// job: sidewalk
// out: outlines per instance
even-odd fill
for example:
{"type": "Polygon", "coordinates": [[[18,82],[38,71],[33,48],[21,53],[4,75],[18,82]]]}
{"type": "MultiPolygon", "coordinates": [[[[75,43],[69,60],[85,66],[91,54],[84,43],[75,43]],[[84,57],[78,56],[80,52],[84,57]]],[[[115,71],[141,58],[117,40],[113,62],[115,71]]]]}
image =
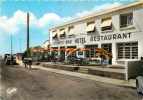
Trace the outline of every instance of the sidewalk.
{"type": "Polygon", "coordinates": [[[50,68],[46,68],[41,66],[42,65],[33,65],[32,68],[39,68],[39,69],[47,71],[56,73],[61,74],[72,76],[81,78],[86,79],[88,79],[96,81],[105,83],[110,84],[121,86],[135,88],[136,87],[136,83],[135,80],[131,80],[127,81],[118,79],[114,79],[100,76],[86,74],[74,72],[62,70],[50,68]]]}

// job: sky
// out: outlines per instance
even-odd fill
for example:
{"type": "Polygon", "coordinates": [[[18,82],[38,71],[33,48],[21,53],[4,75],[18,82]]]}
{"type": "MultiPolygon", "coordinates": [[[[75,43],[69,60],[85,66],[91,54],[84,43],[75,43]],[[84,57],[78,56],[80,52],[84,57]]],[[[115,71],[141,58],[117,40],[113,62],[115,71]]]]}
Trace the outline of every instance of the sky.
{"type": "Polygon", "coordinates": [[[29,12],[30,14],[30,47],[32,47],[40,45],[45,41],[49,39],[49,28],[50,28],[60,23],[68,21],[74,18],[80,17],[91,13],[96,11],[100,11],[116,7],[137,1],[135,0],[0,0],[0,54],[9,53],[10,53],[11,48],[10,44],[11,44],[10,38],[12,37],[13,51],[13,53],[22,52],[26,49],[26,13],[29,12]]]}

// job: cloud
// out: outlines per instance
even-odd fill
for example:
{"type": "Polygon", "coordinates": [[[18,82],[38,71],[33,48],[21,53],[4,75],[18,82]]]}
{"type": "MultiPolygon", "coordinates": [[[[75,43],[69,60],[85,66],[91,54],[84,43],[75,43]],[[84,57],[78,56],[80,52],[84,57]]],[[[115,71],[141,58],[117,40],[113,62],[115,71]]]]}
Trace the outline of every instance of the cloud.
{"type": "Polygon", "coordinates": [[[92,10],[87,10],[80,12],[76,13],[75,15],[62,18],[61,18],[59,22],[57,22],[58,24],[64,22],[71,20],[75,18],[77,18],[87,15],[97,12],[99,12],[103,10],[106,10],[118,7],[122,5],[120,2],[116,2],[114,3],[106,3],[99,6],[96,6],[91,9],[92,10]]]}
{"type": "Polygon", "coordinates": [[[0,16],[0,23],[1,21],[0,26],[0,30],[5,33],[9,34],[13,34],[18,32],[19,31],[19,27],[18,26],[25,23],[25,19],[26,15],[21,11],[19,10],[15,12],[13,16],[9,18],[6,16],[0,16]]]}
{"type": "Polygon", "coordinates": [[[107,3],[100,6],[97,6],[92,9],[97,10],[98,10],[111,9],[122,5],[122,4],[118,2],[113,2],[115,3],[107,3]]]}
{"type": "Polygon", "coordinates": [[[54,13],[47,13],[43,15],[38,21],[38,26],[43,27],[47,26],[49,24],[56,23],[56,22],[61,20],[61,17],[58,15],[54,13]]]}
{"type": "MultiPolygon", "coordinates": [[[[11,33],[15,34],[18,33],[18,32],[23,25],[26,25],[26,21],[27,13],[23,11],[19,10],[17,10],[14,14],[13,16],[8,18],[7,16],[0,16],[0,23],[1,21],[0,25],[0,29],[2,33],[9,33],[7,34],[11,33]]],[[[37,18],[34,14],[30,12],[30,23],[31,27],[35,27],[44,28],[48,25],[53,23],[57,23],[55,22],[60,21],[61,17],[58,15],[54,13],[48,13],[44,14],[41,18],[37,19],[37,18]]]]}
{"type": "Polygon", "coordinates": [[[114,2],[116,3],[108,3],[98,6],[96,6],[89,11],[87,11],[87,10],[76,14],[77,17],[79,17],[89,14],[96,12],[98,12],[102,10],[112,9],[113,8],[121,6],[122,4],[118,2],[114,2]]]}
{"type": "MultiPolygon", "coordinates": [[[[30,26],[33,27],[41,29],[45,31],[46,30],[48,30],[48,27],[52,26],[56,24],[70,20],[74,18],[80,17],[85,15],[90,14],[96,11],[105,10],[103,9],[108,9],[120,6],[122,4],[120,3],[117,2],[113,3],[108,3],[98,6],[96,6],[89,11],[86,11],[88,10],[82,12],[76,13],[76,14],[72,16],[62,17],[55,13],[46,13],[38,19],[31,11],[30,14],[30,26]]],[[[17,10],[13,15],[12,17],[2,16],[0,16],[0,27],[1,33],[15,34],[19,32],[24,24],[25,26],[26,24],[26,12],[19,10],[17,10]]]]}
{"type": "MultiPolygon", "coordinates": [[[[48,12],[43,15],[39,18],[37,18],[35,14],[31,12],[29,12],[30,14],[30,29],[31,33],[35,33],[34,36],[37,33],[39,37],[39,33],[42,34],[49,36],[48,35],[48,29],[52,26],[71,20],[75,18],[84,16],[85,15],[100,11],[101,10],[108,9],[120,6],[122,4],[117,2],[112,4],[111,3],[107,3],[99,6],[96,6],[89,10],[90,11],[86,10],[75,14],[76,15],[71,16],[61,17],[61,16],[57,14],[52,12],[48,12]]],[[[22,34],[26,32],[26,18],[27,12],[25,12],[21,10],[17,10],[13,15],[9,17],[7,16],[0,16],[0,44],[1,42],[0,48],[7,48],[9,47],[5,47],[7,42],[8,42],[9,34],[18,35],[19,33],[23,39],[25,35],[21,35],[22,34]]],[[[37,45],[36,43],[38,43],[38,40],[33,40],[32,45],[36,44],[37,45]]]]}

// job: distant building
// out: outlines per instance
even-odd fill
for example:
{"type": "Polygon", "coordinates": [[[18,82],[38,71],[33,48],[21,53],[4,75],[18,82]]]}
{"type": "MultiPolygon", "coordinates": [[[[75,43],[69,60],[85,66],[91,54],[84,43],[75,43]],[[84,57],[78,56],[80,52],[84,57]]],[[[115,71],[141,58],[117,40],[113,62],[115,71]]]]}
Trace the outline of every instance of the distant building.
{"type": "MultiPolygon", "coordinates": [[[[125,5],[111,9],[109,9],[99,12],[95,12],[89,15],[74,19],[70,21],[54,27],[49,30],[50,34],[50,43],[52,48],[58,48],[56,49],[65,48],[88,48],[91,50],[89,51],[83,51],[83,53],[78,53],[77,51],[76,55],[81,54],[86,58],[90,58],[95,57],[96,52],[95,49],[98,48],[102,48],[106,50],[112,54],[112,58],[111,63],[114,64],[125,64],[125,61],[133,61],[140,60],[141,57],[143,57],[143,2],[137,2],[127,5],[125,5]]],[[[65,56],[65,52],[58,51],[59,56],[61,54],[65,56]]],[[[46,47],[48,42],[47,42],[42,46],[46,47]]]]}

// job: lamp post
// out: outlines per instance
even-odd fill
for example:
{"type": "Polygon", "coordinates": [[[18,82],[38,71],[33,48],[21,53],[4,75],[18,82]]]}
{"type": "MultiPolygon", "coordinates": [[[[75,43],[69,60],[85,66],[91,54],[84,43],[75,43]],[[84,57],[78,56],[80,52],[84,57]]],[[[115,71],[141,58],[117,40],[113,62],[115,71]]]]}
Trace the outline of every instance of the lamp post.
{"type": "Polygon", "coordinates": [[[11,58],[10,62],[12,65],[13,58],[12,54],[13,56],[13,38],[11,33],[10,38],[10,42],[11,46],[10,44],[11,48],[11,51],[10,49],[11,53],[11,58]]]}

